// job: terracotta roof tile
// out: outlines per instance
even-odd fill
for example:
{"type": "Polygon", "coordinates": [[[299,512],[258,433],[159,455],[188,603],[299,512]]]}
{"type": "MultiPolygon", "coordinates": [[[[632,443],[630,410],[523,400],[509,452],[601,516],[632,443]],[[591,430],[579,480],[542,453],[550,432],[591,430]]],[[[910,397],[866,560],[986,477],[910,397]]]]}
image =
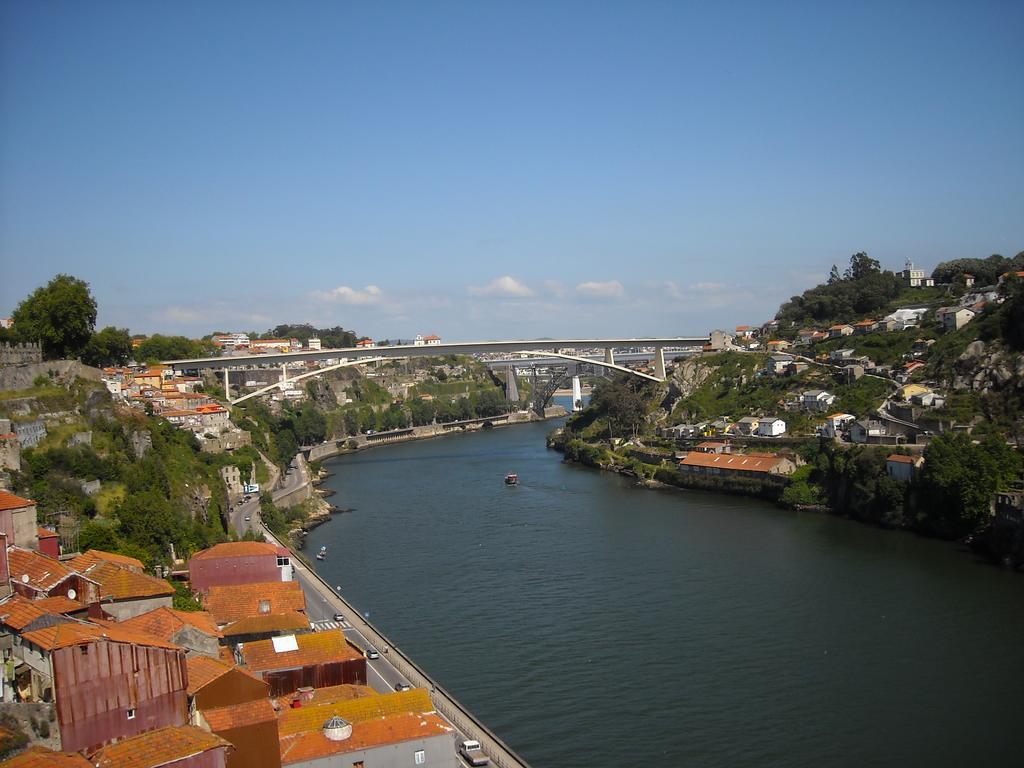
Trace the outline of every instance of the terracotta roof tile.
{"type": "Polygon", "coordinates": [[[33,601],[38,607],[51,613],[62,614],[85,610],[88,607],[83,603],[73,600],[61,595],[56,596],[33,601]]]}
{"type": "Polygon", "coordinates": [[[311,629],[308,617],[302,613],[292,611],[284,614],[268,614],[245,617],[224,627],[223,632],[223,637],[278,631],[307,631],[311,629]]]}
{"type": "MultiPolygon", "coordinates": [[[[318,705],[326,703],[351,700],[361,698],[372,697],[380,695],[372,687],[352,684],[340,684],[342,685],[331,686],[315,689],[311,705],[318,705]]],[[[290,708],[291,702],[297,694],[293,693],[279,698],[277,700],[282,710],[290,708]]]]}
{"type": "Polygon", "coordinates": [[[305,733],[281,739],[281,751],[282,765],[287,765],[389,744],[396,744],[412,740],[450,734],[451,730],[437,714],[402,714],[366,722],[353,724],[351,736],[343,741],[328,740],[320,730],[305,733]]]}
{"type": "Polygon", "coordinates": [[[100,749],[91,756],[91,762],[98,768],[156,768],[190,756],[220,748],[231,748],[230,744],[219,736],[192,726],[173,726],[146,732],[100,749]]]}
{"type": "Polygon", "coordinates": [[[144,571],[144,564],[138,559],[113,553],[92,549],[86,552],[69,561],[68,565],[75,570],[82,572],[92,566],[100,562],[109,562],[136,569],[140,571],[144,571]]]}
{"type": "Polygon", "coordinates": [[[92,764],[78,753],[55,752],[45,747],[36,745],[15,757],[3,762],[4,768],[93,768],[92,764]]]}
{"type": "Polygon", "coordinates": [[[0,491],[0,510],[7,510],[23,508],[28,506],[35,505],[35,501],[17,496],[6,491],[0,491]]]}
{"type": "Polygon", "coordinates": [[[112,623],[104,622],[102,626],[97,624],[69,621],[50,627],[23,633],[24,638],[45,650],[52,651],[60,648],[96,642],[117,642],[176,650],[182,650],[180,646],[122,628],[112,623]]]}
{"type": "Polygon", "coordinates": [[[348,643],[341,629],[328,631],[293,636],[298,649],[277,652],[273,642],[282,638],[255,641],[245,644],[242,652],[243,662],[254,672],[286,668],[290,668],[365,658],[362,653],[348,643]]]}
{"type": "Polygon", "coordinates": [[[276,545],[266,542],[241,541],[221,543],[192,555],[192,560],[200,560],[230,557],[247,557],[257,555],[275,555],[277,550],[276,545]]]}
{"type": "Polygon", "coordinates": [[[257,616],[263,614],[281,614],[293,611],[306,612],[305,598],[298,581],[275,582],[211,587],[204,600],[204,607],[212,614],[219,625],[227,624],[249,616],[257,616]],[[269,609],[260,611],[261,603],[269,609]]]}
{"type": "Polygon", "coordinates": [[[279,720],[279,732],[282,738],[300,733],[319,730],[325,721],[336,715],[341,717],[349,723],[354,724],[401,714],[420,714],[434,711],[434,706],[426,689],[417,688],[411,690],[352,699],[345,701],[340,700],[318,703],[316,700],[299,708],[282,710],[279,720]]]}
{"type": "Polygon", "coordinates": [[[213,731],[220,732],[263,722],[276,721],[276,715],[269,699],[264,698],[235,705],[202,710],[202,714],[213,731]]]}
{"type": "Polygon", "coordinates": [[[55,531],[37,526],[37,538],[54,538],[59,537],[59,534],[55,531]]]}
{"type": "Polygon", "coordinates": [[[43,591],[49,590],[74,573],[68,566],[53,558],[38,552],[11,545],[8,549],[9,572],[12,580],[16,580],[43,591]],[[27,575],[28,579],[23,578],[27,575]]]}
{"type": "Polygon", "coordinates": [[[710,454],[695,452],[691,452],[679,463],[684,466],[695,466],[711,468],[717,468],[728,471],[741,471],[767,473],[781,461],[781,457],[775,456],[760,456],[736,454],[731,455],[723,454],[710,454]]]}
{"type": "Polygon", "coordinates": [[[102,561],[84,571],[85,575],[99,584],[102,598],[112,597],[115,601],[147,597],[169,596],[174,594],[174,588],[165,580],[154,577],[108,561],[102,561]]]}
{"type": "Polygon", "coordinates": [[[188,673],[188,684],[187,691],[189,695],[193,695],[207,685],[228,672],[234,667],[233,663],[200,655],[186,658],[188,673]]]}
{"type": "Polygon", "coordinates": [[[45,615],[49,612],[40,605],[41,601],[35,601],[29,600],[19,595],[15,595],[0,605],[0,623],[19,631],[40,617],[45,615]]]}
{"type": "Polygon", "coordinates": [[[205,634],[219,638],[223,636],[217,628],[216,623],[211,615],[204,611],[181,611],[166,607],[160,607],[121,622],[122,626],[168,641],[184,626],[189,625],[198,629],[205,634]]]}
{"type": "Polygon", "coordinates": [[[914,464],[923,457],[917,457],[906,455],[895,454],[887,456],[887,461],[901,463],[914,464]]]}

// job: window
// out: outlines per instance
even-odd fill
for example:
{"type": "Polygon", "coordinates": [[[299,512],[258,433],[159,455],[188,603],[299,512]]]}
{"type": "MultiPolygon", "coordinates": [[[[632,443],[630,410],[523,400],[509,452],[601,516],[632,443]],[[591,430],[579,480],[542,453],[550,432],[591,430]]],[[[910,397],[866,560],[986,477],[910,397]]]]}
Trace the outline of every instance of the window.
{"type": "Polygon", "coordinates": [[[88,655],[88,645],[81,645],[80,647],[79,645],[80,655],[84,656],[88,655]]]}
{"type": "Polygon", "coordinates": [[[270,613],[271,609],[271,600],[260,600],[259,602],[258,609],[259,613],[264,614],[270,613]]]}
{"type": "Polygon", "coordinates": [[[290,562],[289,557],[285,556],[277,556],[277,563],[278,567],[287,566],[290,562]]]}
{"type": "Polygon", "coordinates": [[[359,760],[361,761],[357,761],[352,764],[352,768],[364,768],[364,761],[359,760]]]}
{"type": "Polygon", "coordinates": [[[418,765],[422,765],[426,763],[425,750],[418,750],[414,752],[414,764],[418,765]]]}
{"type": "Polygon", "coordinates": [[[135,718],[136,712],[135,708],[129,708],[127,711],[127,720],[131,720],[135,718]]]}

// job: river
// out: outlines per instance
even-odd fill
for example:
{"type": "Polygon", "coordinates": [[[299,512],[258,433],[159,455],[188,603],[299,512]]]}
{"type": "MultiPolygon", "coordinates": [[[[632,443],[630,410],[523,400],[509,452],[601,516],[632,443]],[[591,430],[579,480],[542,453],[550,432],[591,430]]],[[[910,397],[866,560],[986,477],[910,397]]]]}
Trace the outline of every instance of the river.
{"type": "Polygon", "coordinates": [[[307,550],[328,546],[330,559],[316,565],[322,575],[533,766],[621,767],[625,765],[712,766],[1020,765],[1024,759],[1024,734],[1019,719],[1024,691],[1024,576],[998,570],[953,545],[819,515],[787,512],[757,500],[696,492],[643,490],[619,476],[570,465],[545,449],[544,436],[558,423],[548,422],[379,448],[329,461],[334,504],[353,509],[309,533],[307,550]],[[506,488],[502,479],[509,470],[519,473],[520,485],[506,488]]]}

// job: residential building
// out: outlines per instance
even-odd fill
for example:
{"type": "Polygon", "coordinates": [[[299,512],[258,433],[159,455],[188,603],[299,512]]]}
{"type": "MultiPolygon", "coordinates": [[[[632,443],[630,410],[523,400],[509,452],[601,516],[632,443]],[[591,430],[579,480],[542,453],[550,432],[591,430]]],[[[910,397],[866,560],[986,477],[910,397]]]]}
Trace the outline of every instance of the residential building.
{"type": "Polygon", "coordinates": [[[760,333],[760,328],[758,327],[746,325],[740,325],[735,327],[735,337],[740,339],[749,340],[757,337],[760,333]]]}
{"type": "Polygon", "coordinates": [[[38,549],[37,517],[36,502],[5,491],[0,491],[0,534],[6,535],[8,544],[30,549],[38,549]]]}
{"type": "Polygon", "coordinates": [[[252,351],[275,352],[288,352],[292,351],[292,339],[250,339],[249,346],[252,351]]]}
{"type": "Polygon", "coordinates": [[[678,463],[681,472],[702,475],[717,475],[743,477],[763,477],[769,475],[789,475],[795,470],[795,464],[790,460],[780,456],[769,454],[748,455],[744,454],[713,454],[697,452],[691,452],[678,463]]]}
{"type": "Polygon", "coordinates": [[[208,586],[203,593],[204,608],[209,611],[220,628],[248,617],[268,615],[282,615],[294,612],[305,613],[306,607],[304,594],[298,581],[278,582],[259,583],[257,587],[250,583],[220,586],[208,586]]]}
{"type": "Polygon", "coordinates": [[[869,319],[863,320],[853,324],[854,334],[863,334],[871,332],[875,330],[877,325],[876,321],[869,319]]]}
{"type": "Polygon", "coordinates": [[[839,324],[829,327],[829,338],[836,338],[853,335],[854,329],[851,325],[845,324],[839,324]]]}
{"type": "Polygon", "coordinates": [[[782,419],[775,416],[766,416],[758,419],[757,435],[765,437],[776,437],[785,434],[786,430],[786,422],[782,419]]]}
{"type": "Polygon", "coordinates": [[[730,443],[726,442],[710,441],[704,441],[695,446],[694,450],[701,453],[722,454],[726,454],[731,453],[731,448],[730,443]]]}
{"type": "Polygon", "coordinates": [[[231,333],[229,334],[217,335],[213,336],[213,342],[216,346],[227,349],[248,348],[250,344],[250,340],[248,335],[244,333],[231,333]]]}
{"type": "Polygon", "coordinates": [[[802,405],[803,409],[811,412],[823,412],[831,407],[837,398],[834,394],[821,390],[809,390],[802,393],[802,405]]]}
{"type": "Polygon", "coordinates": [[[854,421],[850,426],[850,436],[852,442],[863,444],[874,442],[880,442],[888,435],[888,431],[885,425],[881,422],[877,420],[866,419],[854,421]]]}
{"type": "Polygon", "coordinates": [[[49,528],[37,527],[37,546],[39,552],[52,558],[59,559],[60,555],[60,536],[56,531],[49,528]]]}
{"type": "Polygon", "coordinates": [[[739,418],[736,424],[737,430],[740,434],[747,435],[752,435],[756,434],[759,420],[758,417],[750,416],[739,418]]]}
{"type": "Polygon", "coordinates": [[[135,558],[94,549],[90,549],[69,561],[68,566],[80,573],[97,564],[103,562],[112,563],[139,573],[143,573],[145,569],[143,563],[135,558]]]}
{"type": "Polygon", "coordinates": [[[120,622],[121,627],[182,647],[186,652],[187,659],[196,656],[219,658],[221,639],[224,635],[217,627],[212,615],[204,611],[182,611],[163,606],[120,622]]]}
{"type": "Polygon", "coordinates": [[[905,269],[898,273],[908,287],[930,287],[934,286],[934,279],[926,274],[924,270],[916,268],[910,260],[906,260],[905,269]]]}
{"type": "Polygon", "coordinates": [[[855,356],[856,352],[854,348],[844,348],[831,351],[828,358],[831,362],[840,364],[845,361],[855,356]]]}
{"type": "Polygon", "coordinates": [[[913,456],[898,454],[893,454],[887,457],[886,470],[888,475],[901,482],[909,482],[913,480],[916,474],[924,464],[924,459],[922,455],[913,456]]]}
{"type": "Polygon", "coordinates": [[[310,351],[320,351],[322,348],[321,339],[315,337],[311,337],[307,339],[306,348],[310,351]]]}
{"type": "Polygon", "coordinates": [[[1011,277],[1024,280],[1024,271],[1008,271],[1008,272],[1001,274],[998,279],[997,284],[1001,285],[1007,280],[1011,277]]]}
{"type": "Polygon", "coordinates": [[[766,348],[771,352],[780,352],[792,348],[792,343],[783,339],[777,339],[766,342],[766,348]]]}
{"type": "Polygon", "coordinates": [[[439,768],[456,768],[462,764],[456,756],[452,730],[437,714],[426,689],[413,689],[408,691],[321,702],[319,696],[297,708],[283,708],[278,722],[282,765],[292,768],[326,768],[330,766],[366,766],[370,768],[402,768],[421,765],[439,768]]]}
{"type": "Polygon", "coordinates": [[[849,427],[851,423],[855,421],[855,416],[845,413],[834,413],[826,418],[824,425],[820,431],[823,436],[833,439],[839,438],[849,427]]]}
{"type": "Polygon", "coordinates": [[[793,355],[783,354],[772,354],[767,358],[766,365],[766,370],[769,375],[780,376],[786,374],[786,369],[794,360],[793,355]]]}
{"type": "Polygon", "coordinates": [[[847,385],[855,382],[865,375],[865,369],[863,365],[855,364],[847,364],[842,367],[841,371],[842,379],[847,385]]]}
{"type": "Polygon", "coordinates": [[[801,344],[808,345],[812,343],[815,339],[815,334],[818,333],[815,329],[801,329],[798,333],[798,339],[801,344]]]}
{"type": "Polygon", "coordinates": [[[343,684],[367,685],[366,659],[361,651],[349,643],[341,629],[298,635],[287,635],[236,646],[236,661],[270,685],[271,695],[277,696],[294,691],[305,686],[322,687],[343,684]]]}
{"type": "Polygon", "coordinates": [[[733,347],[734,336],[722,330],[717,329],[710,332],[709,345],[705,348],[711,351],[717,351],[729,349],[733,347]]]}
{"type": "Polygon", "coordinates": [[[356,342],[356,348],[374,348],[376,345],[374,341],[370,339],[362,339],[356,342]]]}
{"type": "Polygon", "coordinates": [[[904,330],[908,328],[919,326],[921,317],[928,312],[927,308],[901,308],[886,316],[885,320],[892,320],[895,324],[895,331],[904,330]]]}
{"type": "Polygon", "coordinates": [[[962,276],[964,281],[965,287],[970,288],[974,286],[975,282],[975,276],[965,272],[962,276]]]}
{"type": "Polygon", "coordinates": [[[143,733],[102,748],[91,755],[90,761],[98,768],[226,768],[228,752],[233,748],[230,743],[215,734],[190,725],[182,725],[174,727],[165,727],[143,733]]]}
{"type": "Polygon", "coordinates": [[[100,587],[95,581],[79,573],[61,561],[38,552],[10,545],[7,549],[8,564],[13,591],[31,600],[60,596],[86,604],[100,601],[100,587]]]}
{"type": "Polygon", "coordinates": [[[954,331],[959,330],[975,318],[977,313],[972,309],[965,307],[942,307],[936,311],[936,318],[941,322],[942,326],[945,331],[954,331]]]}
{"type": "Polygon", "coordinates": [[[145,731],[186,722],[186,671],[184,651],[175,645],[126,630],[110,622],[101,626],[66,620],[56,625],[22,632],[14,650],[24,667],[16,682],[23,696],[37,701],[51,695],[55,702],[62,747],[68,751],[86,750],[145,731]]]}
{"type": "Polygon", "coordinates": [[[120,622],[162,607],[171,608],[175,591],[169,582],[107,560],[101,560],[82,571],[83,575],[99,585],[101,602],[105,611],[120,622]]]}
{"type": "Polygon", "coordinates": [[[189,559],[189,579],[194,591],[204,592],[212,587],[280,581],[287,582],[292,580],[292,569],[289,550],[277,545],[266,542],[243,541],[218,544],[195,554],[189,559]]]}

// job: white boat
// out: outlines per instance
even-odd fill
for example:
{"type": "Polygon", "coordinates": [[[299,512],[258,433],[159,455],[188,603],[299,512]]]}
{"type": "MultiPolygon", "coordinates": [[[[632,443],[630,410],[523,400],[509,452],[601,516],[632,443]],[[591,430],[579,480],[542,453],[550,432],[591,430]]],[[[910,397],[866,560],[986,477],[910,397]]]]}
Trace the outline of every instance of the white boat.
{"type": "Polygon", "coordinates": [[[326,546],[321,546],[320,550],[316,556],[316,559],[321,560],[325,560],[327,552],[326,546]]]}

